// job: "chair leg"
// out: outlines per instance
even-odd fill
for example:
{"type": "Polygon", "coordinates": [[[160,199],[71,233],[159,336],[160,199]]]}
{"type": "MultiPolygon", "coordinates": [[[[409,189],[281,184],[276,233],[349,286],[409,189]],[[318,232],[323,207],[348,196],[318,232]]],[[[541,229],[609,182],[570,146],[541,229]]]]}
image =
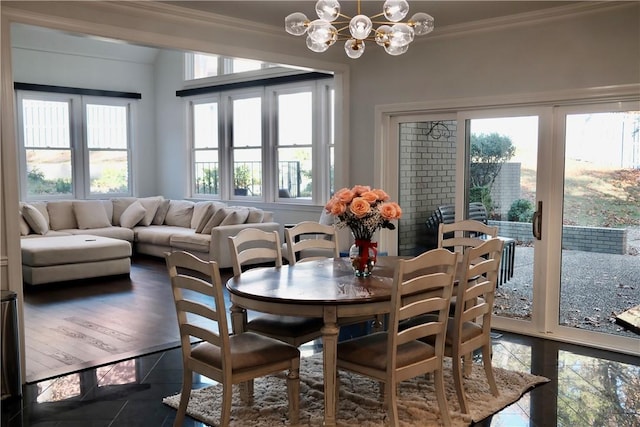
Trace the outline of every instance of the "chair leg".
{"type": "Polygon", "coordinates": [[[230,422],[231,411],[232,395],[232,383],[225,381],[222,385],[223,389],[222,396],[222,400],[220,422],[220,427],[227,427],[230,422]]]}
{"type": "Polygon", "coordinates": [[[299,397],[300,393],[299,380],[299,359],[296,359],[292,364],[287,377],[287,386],[289,406],[289,422],[293,425],[298,424],[299,420],[299,397]]]}
{"type": "Polygon", "coordinates": [[[389,426],[395,427],[399,425],[399,418],[397,406],[397,385],[390,382],[387,383],[385,383],[384,387],[386,398],[385,400],[387,408],[387,412],[389,416],[389,426]]]}
{"type": "Polygon", "coordinates": [[[499,393],[493,372],[492,365],[492,359],[491,361],[492,352],[491,343],[485,344],[482,348],[482,352],[483,364],[487,378],[490,388],[492,394],[497,397],[499,393]]]}
{"type": "Polygon", "coordinates": [[[184,366],[183,371],[183,378],[181,394],[180,401],[176,416],[174,422],[174,427],[180,427],[183,425],[190,396],[192,385],[192,371],[184,366]]]}
{"type": "Polygon", "coordinates": [[[458,354],[454,354],[452,358],[453,370],[453,375],[456,392],[462,413],[468,414],[468,407],[464,390],[463,379],[463,373],[461,356],[458,354]]]}
{"type": "Polygon", "coordinates": [[[242,402],[246,405],[253,405],[254,389],[254,379],[244,382],[240,383],[240,395],[242,402]]]}
{"type": "Polygon", "coordinates": [[[445,427],[451,427],[451,420],[449,412],[448,405],[445,392],[443,370],[439,368],[435,373],[435,387],[436,395],[441,415],[442,421],[445,427]]]}
{"type": "Polygon", "coordinates": [[[473,353],[470,353],[463,356],[463,361],[464,371],[463,369],[464,377],[466,378],[470,377],[470,376],[472,372],[473,360],[473,353]]]}

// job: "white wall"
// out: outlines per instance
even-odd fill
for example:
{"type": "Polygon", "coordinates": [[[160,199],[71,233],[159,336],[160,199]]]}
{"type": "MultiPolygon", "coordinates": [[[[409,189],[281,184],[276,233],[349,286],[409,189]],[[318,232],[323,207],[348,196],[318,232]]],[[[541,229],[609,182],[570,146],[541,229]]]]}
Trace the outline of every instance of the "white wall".
{"type": "Polygon", "coordinates": [[[187,118],[184,98],[176,97],[176,91],[183,89],[183,51],[161,50],[158,55],[156,63],[156,84],[157,98],[156,109],[157,148],[158,188],[163,197],[177,199],[183,198],[187,195],[189,171],[182,166],[189,164],[190,159],[187,138],[187,118]]]}

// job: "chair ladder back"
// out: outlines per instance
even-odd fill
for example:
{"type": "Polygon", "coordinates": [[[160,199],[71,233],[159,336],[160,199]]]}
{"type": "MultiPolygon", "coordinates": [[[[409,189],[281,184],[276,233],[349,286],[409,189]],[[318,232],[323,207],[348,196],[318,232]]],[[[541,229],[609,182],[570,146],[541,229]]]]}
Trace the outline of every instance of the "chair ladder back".
{"type": "Polygon", "coordinates": [[[279,233],[277,231],[267,232],[262,230],[250,228],[242,229],[236,236],[229,236],[229,245],[233,263],[234,276],[240,275],[242,271],[242,266],[251,262],[255,263],[264,262],[274,262],[277,267],[282,266],[282,257],[279,233]]]}
{"type": "Polygon", "coordinates": [[[224,299],[222,288],[222,282],[217,264],[213,261],[203,261],[189,253],[180,251],[181,252],[166,253],[165,256],[171,282],[181,338],[183,353],[190,354],[190,337],[194,337],[208,342],[215,346],[220,347],[222,352],[229,352],[229,336],[224,299]],[[199,295],[203,299],[210,300],[213,304],[209,306],[199,300],[191,299],[185,296],[185,290],[189,291],[189,295],[199,295]],[[204,277],[208,277],[210,284],[204,277]],[[213,332],[216,329],[218,333],[213,332]]]}
{"type": "Polygon", "coordinates": [[[455,274],[458,255],[445,249],[435,249],[424,253],[410,260],[400,260],[396,269],[392,296],[391,327],[390,332],[396,336],[392,339],[394,347],[401,344],[446,331],[446,325],[448,310],[455,274]],[[399,321],[417,317],[437,310],[440,314],[437,322],[426,321],[397,333],[399,321]]]}
{"type": "MultiPolygon", "coordinates": [[[[303,221],[290,228],[285,228],[285,237],[287,249],[287,258],[290,264],[295,264],[298,260],[298,254],[305,250],[318,249],[327,251],[331,258],[339,258],[339,244],[336,229],[332,226],[310,221],[303,221]],[[309,238],[300,238],[305,235],[309,238]],[[308,237],[311,235],[315,237],[308,237]]],[[[306,261],[330,257],[328,256],[312,256],[299,259],[306,261]]]]}
{"type": "Polygon", "coordinates": [[[468,249],[464,255],[463,262],[466,267],[464,279],[458,287],[456,308],[454,318],[460,334],[464,322],[472,321],[478,317],[482,316],[484,321],[490,316],[493,309],[494,295],[497,282],[497,276],[504,242],[498,238],[493,238],[476,247],[468,249]]]}

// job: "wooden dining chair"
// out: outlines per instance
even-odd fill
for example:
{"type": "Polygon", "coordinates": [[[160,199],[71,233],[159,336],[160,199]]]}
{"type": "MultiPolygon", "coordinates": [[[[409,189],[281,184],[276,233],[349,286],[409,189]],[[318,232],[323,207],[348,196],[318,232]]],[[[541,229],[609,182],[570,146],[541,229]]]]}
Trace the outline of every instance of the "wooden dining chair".
{"type": "Polygon", "coordinates": [[[300,351],[295,347],[274,339],[250,332],[239,334],[229,335],[222,283],[217,263],[213,261],[204,261],[186,252],[165,253],[166,263],[170,278],[179,326],[183,364],[183,377],[180,401],[174,423],[176,427],[183,424],[192,386],[192,373],[196,372],[221,383],[223,387],[220,426],[227,426],[230,421],[232,394],[232,384],[247,383],[248,387],[243,387],[243,400],[250,402],[253,396],[252,379],[288,369],[287,385],[289,404],[289,419],[292,424],[296,424],[299,417],[299,377],[300,351]],[[197,345],[191,345],[192,339],[201,340],[197,345]]]}
{"type": "Polygon", "coordinates": [[[490,226],[479,221],[475,220],[461,220],[450,224],[440,223],[438,230],[438,248],[450,248],[453,250],[459,250],[463,252],[466,248],[475,247],[483,243],[489,238],[497,237],[498,230],[498,226],[490,226]]]}
{"type": "Polygon", "coordinates": [[[284,244],[285,257],[291,266],[297,262],[314,260],[326,258],[339,258],[339,248],[338,239],[335,227],[311,221],[303,221],[290,228],[285,228],[285,246],[284,244]]]}
{"type": "MultiPolygon", "coordinates": [[[[471,356],[475,350],[481,349],[484,368],[491,392],[495,397],[499,394],[493,373],[491,358],[491,319],[493,310],[494,296],[504,241],[498,238],[493,238],[476,247],[470,248],[464,253],[463,262],[465,269],[464,277],[457,287],[456,296],[458,301],[463,303],[456,304],[455,313],[453,317],[449,319],[445,343],[445,354],[452,359],[454,382],[462,413],[469,413],[469,409],[464,391],[463,380],[463,362],[471,369],[471,356]]],[[[427,339],[431,344],[434,340],[427,339]]]]}
{"type": "MultiPolygon", "coordinates": [[[[396,387],[398,383],[425,373],[434,372],[436,394],[442,420],[445,426],[451,426],[451,421],[445,394],[443,375],[444,343],[447,326],[449,304],[459,255],[444,249],[434,249],[409,260],[399,260],[395,270],[390,311],[390,317],[387,331],[375,333],[339,343],[337,350],[337,367],[376,379],[384,384],[384,397],[389,413],[390,425],[398,426],[398,417],[396,387]],[[416,321],[408,328],[400,330],[399,323],[407,319],[424,319],[423,314],[437,312],[436,318],[423,321],[416,321]],[[433,345],[420,340],[427,337],[433,338],[433,345]]],[[[339,388],[339,380],[335,385],[339,388]]]]}
{"type": "MultiPolygon", "coordinates": [[[[248,228],[240,231],[236,236],[229,237],[230,252],[232,256],[234,276],[240,276],[245,265],[250,264],[272,262],[277,267],[282,267],[282,257],[280,239],[277,231],[267,232],[258,229],[248,228]]],[[[260,313],[250,319],[243,326],[243,330],[250,331],[281,340],[297,347],[304,343],[320,337],[324,319],[318,318],[265,314],[260,313]]],[[[238,329],[234,320],[234,332],[238,329]]]]}

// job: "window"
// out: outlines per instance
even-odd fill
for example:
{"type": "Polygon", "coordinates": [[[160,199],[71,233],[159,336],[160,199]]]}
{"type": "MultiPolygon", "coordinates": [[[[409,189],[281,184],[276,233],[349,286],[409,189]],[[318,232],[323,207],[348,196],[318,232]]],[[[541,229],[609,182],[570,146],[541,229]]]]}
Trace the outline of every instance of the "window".
{"type": "Polygon", "coordinates": [[[323,204],[333,189],[333,90],[329,78],[280,85],[252,87],[240,90],[226,91],[193,99],[189,102],[191,123],[193,169],[191,189],[193,197],[231,199],[253,198],[268,202],[307,203],[323,204]]]}
{"type": "Polygon", "coordinates": [[[252,71],[256,71],[274,66],[271,64],[255,60],[227,57],[197,53],[185,53],[185,80],[193,80],[226,75],[252,71]]]}
{"type": "Polygon", "coordinates": [[[219,150],[218,103],[217,99],[215,100],[206,99],[199,102],[192,102],[193,122],[193,148],[194,170],[193,178],[195,195],[209,194],[218,196],[220,194],[219,171],[219,150]]]}
{"type": "Polygon", "coordinates": [[[20,148],[21,189],[22,199],[55,198],[87,198],[108,195],[130,195],[130,121],[132,104],[129,99],[112,98],[25,91],[17,91],[20,148]]]}

